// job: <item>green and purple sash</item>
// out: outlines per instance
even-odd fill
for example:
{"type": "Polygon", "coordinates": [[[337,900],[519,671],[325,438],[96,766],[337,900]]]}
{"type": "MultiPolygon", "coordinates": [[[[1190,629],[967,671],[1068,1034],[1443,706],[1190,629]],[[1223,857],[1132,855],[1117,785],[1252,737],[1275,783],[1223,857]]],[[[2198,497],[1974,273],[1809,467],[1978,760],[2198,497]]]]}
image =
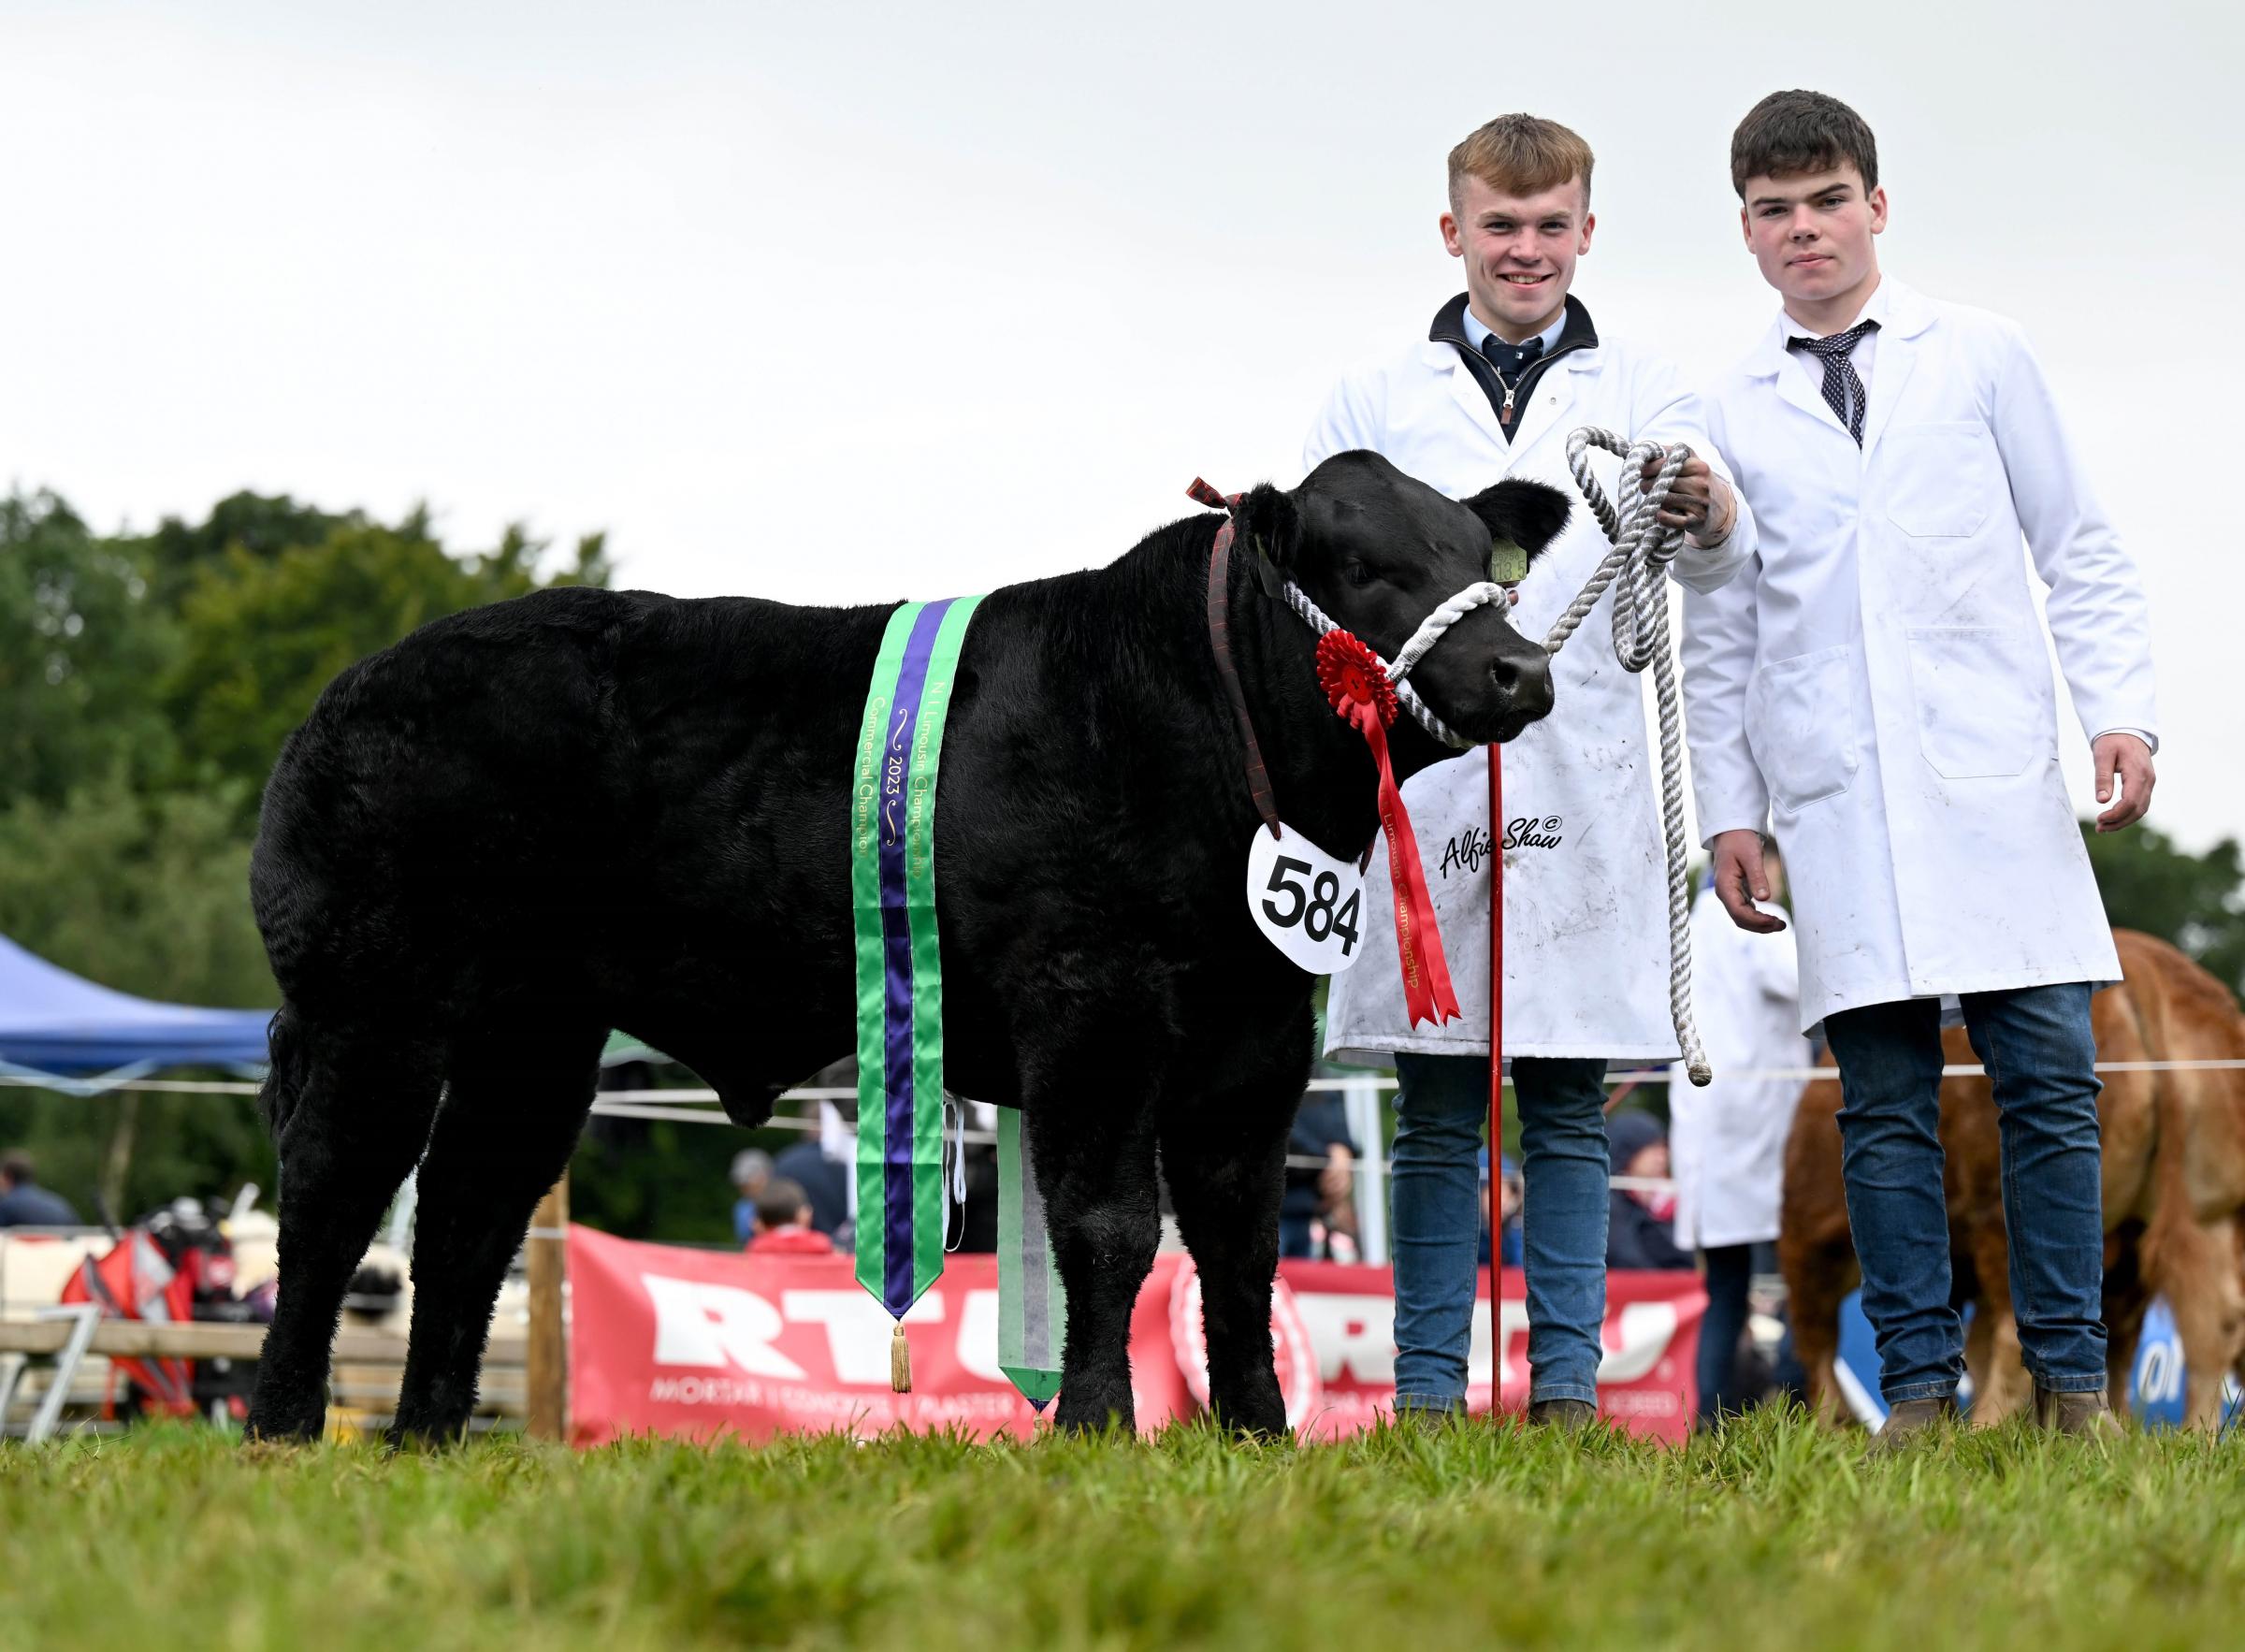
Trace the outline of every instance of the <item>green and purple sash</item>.
{"type": "MultiPolygon", "coordinates": [[[[943,1001],[933,852],[937,779],[944,727],[964,636],[980,597],[900,606],[890,618],[876,660],[852,776],[851,855],[859,1038],[856,1277],[899,1320],[943,1270],[947,1221],[943,1148],[943,1001]]],[[[1000,1365],[1040,1412],[1057,1390],[1065,1303],[1050,1251],[1039,1195],[1021,1143],[1019,1112],[1000,1109],[1000,1365]]],[[[909,1385],[900,1327],[892,1362],[896,1386],[909,1385]]]]}
{"type": "Polygon", "coordinates": [[[888,622],[876,662],[857,753],[852,790],[852,869],[859,1037],[857,1277],[899,1319],[942,1272],[944,1252],[942,991],[933,857],[934,813],[943,730],[963,640],[979,597],[901,605],[888,622]]]}

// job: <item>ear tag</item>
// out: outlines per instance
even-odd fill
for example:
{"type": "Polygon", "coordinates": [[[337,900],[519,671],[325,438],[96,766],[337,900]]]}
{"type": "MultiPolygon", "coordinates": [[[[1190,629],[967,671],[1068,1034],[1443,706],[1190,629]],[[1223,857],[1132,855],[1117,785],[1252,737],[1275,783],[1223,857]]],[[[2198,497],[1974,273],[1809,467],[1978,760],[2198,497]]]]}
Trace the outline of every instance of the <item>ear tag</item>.
{"type": "Polygon", "coordinates": [[[1506,586],[1516,586],[1525,579],[1528,567],[1528,554],[1517,544],[1506,540],[1495,540],[1492,545],[1489,578],[1495,583],[1506,586]]]}
{"type": "Polygon", "coordinates": [[[1312,975],[1335,975],[1348,969],[1360,955],[1363,870],[1356,861],[1336,859],[1282,823],[1279,839],[1259,825],[1253,833],[1248,859],[1246,891],[1251,919],[1267,940],[1296,965],[1312,975]]]}

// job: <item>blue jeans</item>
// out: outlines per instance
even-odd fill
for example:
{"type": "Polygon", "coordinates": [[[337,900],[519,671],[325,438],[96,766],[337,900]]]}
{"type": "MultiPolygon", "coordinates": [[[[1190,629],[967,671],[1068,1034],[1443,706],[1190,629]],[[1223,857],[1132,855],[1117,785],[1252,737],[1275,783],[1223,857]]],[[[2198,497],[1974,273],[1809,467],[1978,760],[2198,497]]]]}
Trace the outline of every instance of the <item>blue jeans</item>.
{"type": "MultiPolygon", "coordinates": [[[[2088,984],[2073,983],[1966,994],[1961,999],[1971,1044],[1991,1076],[1998,1113],[2011,1295],[2024,1364],[2045,1390],[2081,1392],[2101,1389],[2108,1381],[2102,1308],[2103,1225],[2095,1058],[2088,984]]],[[[1888,1402],[1952,1395],[1964,1369],[1963,1326],[1951,1301],[1950,1241],[1938,1129],[1942,1050],[1938,1002],[1917,998],[1837,1012],[1825,1022],[1844,1088],[1840,1122],[1847,1207],[1863,1278],[1862,1303],[1875,1332],[1888,1402]]]]}
{"type": "Polygon", "coordinates": [[[1697,1423],[1702,1427],[1712,1425],[1725,1415],[1742,1413],[1749,1397],[1738,1381],[1738,1348],[1749,1318],[1754,1246],[1744,1243],[1706,1248],[1702,1253],[1707,1306],[1702,1325],[1696,1366],[1698,1395],[1697,1423]]]}
{"type": "MultiPolygon", "coordinates": [[[[1398,1054],[1398,1125],[1392,1152],[1397,1405],[1457,1410],[1464,1402],[1479,1250],[1479,1157],[1490,1104],[1485,1057],[1398,1054]]],[[[1523,1226],[1532,1400],[1569,1398],[1595,1403],[1603,1315],[1609,1181],[1602,1060],[1518,1058],[1512,1064],[1522,1139],[1523,1226]]]]}

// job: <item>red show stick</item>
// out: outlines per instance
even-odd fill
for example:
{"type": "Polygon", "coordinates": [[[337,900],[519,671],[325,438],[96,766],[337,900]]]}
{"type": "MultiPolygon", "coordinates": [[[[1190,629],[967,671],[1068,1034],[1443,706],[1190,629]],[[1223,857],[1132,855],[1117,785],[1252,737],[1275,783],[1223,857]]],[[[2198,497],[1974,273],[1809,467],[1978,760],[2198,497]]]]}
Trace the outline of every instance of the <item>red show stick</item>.
{"type": "Polygon", "coordinates": [[[1491,1242],[1489,1291],[1492,1340],[1492,1424],[1499,1422],[1502,1414],[1504,1348],[1501,1327],[1501,1184],[1502,1095],[1501,1044],[1503,984],[1503,826],[1500,745],[1487,746],[1489,811],[1491,836],[1489,1037],[1489,1180],[1491,1242]]]}

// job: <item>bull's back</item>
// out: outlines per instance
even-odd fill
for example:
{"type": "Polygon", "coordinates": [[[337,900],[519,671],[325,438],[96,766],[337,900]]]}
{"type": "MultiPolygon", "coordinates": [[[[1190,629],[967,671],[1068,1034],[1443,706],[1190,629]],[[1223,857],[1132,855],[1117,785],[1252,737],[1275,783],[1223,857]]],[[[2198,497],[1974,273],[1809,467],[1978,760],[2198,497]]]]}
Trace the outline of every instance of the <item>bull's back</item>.
{"type": "Polygon", "coordinates": [[[285,746],[267,790],[251,879],[258,918],[283,991],[325,954],[372,948],[425,964],[450,947],[532,958],[610,949],[638,929],[665,875],[707,891],[725,829],[755,798],[791,793],[797,810],[817,805],[815,775],[839,799],[855,714],[838,715],[838,683],[855,668],[860,698],[887,611],[804,609],[746,599],[680,600],[650,593],[558,587],[439,620],[340,673],[285,746]]]}

